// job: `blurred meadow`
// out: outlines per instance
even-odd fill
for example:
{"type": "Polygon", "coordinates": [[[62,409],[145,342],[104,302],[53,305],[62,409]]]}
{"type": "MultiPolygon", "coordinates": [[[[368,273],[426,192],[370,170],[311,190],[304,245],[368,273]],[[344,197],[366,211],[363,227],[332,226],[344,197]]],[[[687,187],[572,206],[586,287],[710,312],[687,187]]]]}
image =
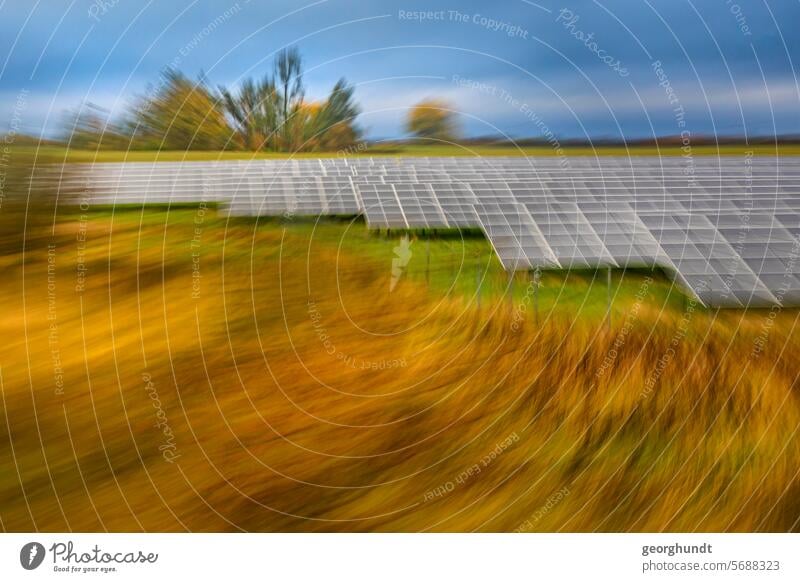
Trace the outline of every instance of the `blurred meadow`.
{"type": "Polygon", "coordinates": [[[690,300],[660,272],[614,271],[610,290],[604,272],[544,273],[539,287],[521,274],[511,284],[485,241],[475,233],[370,233],[359,218],[228,218],[211,206],[71,208],[25,197],[23,169],[4,190],[1,299],[4,306],[0,352],[0,525],[9,531],[800,531],[800,412],[798,310],[711,311],[690,300]]]}

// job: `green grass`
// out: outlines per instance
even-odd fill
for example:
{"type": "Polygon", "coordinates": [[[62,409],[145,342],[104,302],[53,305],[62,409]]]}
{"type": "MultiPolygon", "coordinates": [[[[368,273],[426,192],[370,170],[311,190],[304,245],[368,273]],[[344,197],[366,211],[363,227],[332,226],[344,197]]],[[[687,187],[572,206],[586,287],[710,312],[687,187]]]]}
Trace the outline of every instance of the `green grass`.
{"type": "MultiPolygon", "coordinates": [[[[224,246],[247,252],[251,240],[256,240],[259,233],[281,231],[285,243],[282,252],[302,255],[310,253],[331,252],[344,257],[357,257],[366,271],[386,273],[387,293],[393,261],[404,236],[409,238],[411,257],[395,285],[427,285],[434,296],[456,298],[475,305],[480,288],[480,301],[485,305],[498,299],[509,300],[509,292],[513,294],[514,305],[526,304],[531,314],[536,303],[541,314],[557,310],[580,312],[583,317],[605,317],[609,295],[606,270],[545,271],[541,275],[539,287],[534,292],[533,273],[519,272],[510,279],[486,238],[478,230],[460,231],[447,230],[392,232],[369,230],[361,217],[296,217],[289,219],[270,217],[226,217],[209,208],[203,227],[222,234],[228,228],[227,238],[219,236],[203,244],[220,252],[224,246]]],[[[648,277],[653,280],[648,286],[648,303],[660,309],[677,312],[685,308],[686,296],[661,270],[631,269],[613,269],[611,283],[612,317],[624,316],[648,277]]],[[[157,232],[154,227],[190,230],[197,211],[190,204],[174,207],[135,207],[94,209],[90,217],[103,222],[113,216],[115,228],[139,228],[141,232],[157,232]]],[[[160,248],[164,239],[159,235],[153,240],[140,240],[140,245],[160,248]]]]}
{"type": "MultiPolygon", "coordinates": [[[[479,145],[478,146],[462,145],[431,146],[430,145],[372,145],[363,150],[352,152],[315,152],[286,153],[282,152],[218,151],[94,151],[70,149],[50,145],[37,148],[30,146],[21,146],[12,148],[27,155],[36,154],[41,158],[50,158],[70,162],[202,161],[221,160],[308,158],[428,156],[554,156],[559,155],[553,148],[545,146],[523,147],[479,145]]],[[[685,154],[679,146],[638,146],[626,147],[600,145],[594,148],[582,146],[565,146],[562,151],[565,156],[680,156],[685,154]]],[[[707,145],[692,146],[691,154],[695,156],[716,155],[733,155],[751,152],[755,155],[800,155],[800,145],[723,145],[719,147],[707,145]]]]}
{"type": "MultiPolygon", "coordinates": [[[[512,295],[515,304],[525,302],[533,306],[534,298],[533,273],[517,272],[512,279],[504,269],[489,243],[481,233],[450,231],[435,232],[383,233],[367,230],[362,220],[354,220],[345,233],[338,225],[325,222],[317,223],[312,237],[321,244],[336,245],[344,252],[371,262],[375,268],[382,264],[389,266],[403,235],[409,237],[411,258],[402,275],[410,282],[429,284],[434,293],[460,296],[474,302],[479,285],[482,302],[512,295]]],[[[580,309],[584,316],[604,316],[608,301],[607,270],[546,271],[541,274],[540,285],[535,292],[535,298],[542,313],[555,309],[580,309]]],[[[682,309],[685,295],[660,271],[614,269],[612,273],[611,292],[613,303],[623,306],[632,304],[638,290],[649,275],[655,281],[650,290],[650,300],[669,308],[682,309]]],[[[303,223],[285,224],[287,232],[302,237],[309,236],[303,223]]]]}

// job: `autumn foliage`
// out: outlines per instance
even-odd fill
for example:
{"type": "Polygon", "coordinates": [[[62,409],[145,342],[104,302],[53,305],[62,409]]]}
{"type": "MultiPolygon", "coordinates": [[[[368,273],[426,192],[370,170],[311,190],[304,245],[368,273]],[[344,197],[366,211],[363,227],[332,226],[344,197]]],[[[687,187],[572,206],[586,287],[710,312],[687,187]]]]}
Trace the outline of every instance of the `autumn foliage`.
{"type": "Polygon", "coordinates": [[[453,142],[457,137],[457,129],[453,107],[446,102],[434,99],[428,99],[417,104],[409,110],[407,121],[407,131],[421,140],[443,142],[453,142]]]}
{"type": "Polygon", "coordinates": [[[342,79],[336,83],[327,99],[314,101],[306,100],[303,85],[302,59],[297,49],[287,49],[277,54],[273,73],[260,79],[246,78],[234,89],[221,86],[214,90],[203,77],[194,81],[178,71],[169,69],[163,73],[158,83],[137,99],[120,119],[112,119],[100,108],[87,102],[69,116],[65,125],[65,139],[72,148],[89,149],[201,150],[218,151],[222,150],[281,151],[285,152],[334,150],[351,146],[359,139],[360,131],[356,124],[359,109],[353,98],[353,88],[342,79]]]}

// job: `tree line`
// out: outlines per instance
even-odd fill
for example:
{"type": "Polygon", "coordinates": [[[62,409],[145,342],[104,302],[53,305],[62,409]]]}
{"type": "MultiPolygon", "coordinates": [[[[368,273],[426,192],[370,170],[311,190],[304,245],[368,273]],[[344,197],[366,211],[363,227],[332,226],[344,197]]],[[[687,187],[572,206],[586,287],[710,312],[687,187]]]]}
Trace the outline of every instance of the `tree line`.
{"type": "Polygon", "coordinates": [[[138,97],[118,119],[111,119],[104,110],[86,103],[68,116],[64,130],[64,138],[72,147],[84,149],[209,150],[323,151],[349,147],[359,140],[361,131],[355,122],[360,110],[353,97],[354,88],[343,79],[337,82],[324,101],[310,101],[305,98],[301,55],[296,48],[287,48],[276,54],[272,73],[260,78],[246,78],[235,91],[223,86],[212,88],[203,74],[195,81],[176,70],[168,69],[163,72],[160,80],[146,95],[138,97]]]}

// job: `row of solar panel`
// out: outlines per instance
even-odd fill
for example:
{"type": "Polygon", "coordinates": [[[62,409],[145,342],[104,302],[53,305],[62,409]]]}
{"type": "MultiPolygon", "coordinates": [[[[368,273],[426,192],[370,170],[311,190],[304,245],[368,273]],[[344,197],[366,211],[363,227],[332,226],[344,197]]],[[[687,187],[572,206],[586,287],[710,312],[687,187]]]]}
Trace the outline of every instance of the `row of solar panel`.
{"type": "Polygon", "coordinates": [[[348,158],[277,160],[249,160],[206,162],[155,162],[80,164],[83,169],[98,169],[106,175],[152,175],[169,172],[191,175],[196,172],[258,172],[287,175],[298,173],[308,173],[315,175],[340,172],[344,175],[356,175],[362,171],[373,175],[397,172],[417,172],[444,173],[465,171],[478,172],[493,170],[498,172],[513,171],[555,172],[561,175],[588,172],[651,172],[659,174],[662,169],[672,175],[679,168],[688,176],[710,172],[763,173],[779,174],[799,171],[800,165],[796,159],[788,157],[726,157],[702,156],[690,158],[672,157],[586,157],[561,158],[548,157],[434,158],[348,158]]]}
{"type": "Polygon", "coordinates": [[[136,168],[158,166],[162,167],[211,166],[244,166],[255,165],[289,167],[318,166],[332,167],[367,166],[382,164],[400,166],[469,166],[473,167],[490,166],[552,166],[557,167],[600,166],[604,167],[619,166],[625,167],[630,166],[735,166],[743,163],[754,166],[763,165],[785,166],[800,165],[800,161],[791,156],[702,155],[698,156],[596,156],[586,155],[565,157],[549,156],[492,156],[484,157],[462,156],[440,157],[365,157],[294,158],[278,159],[254,159],[193,161],[123,162],[104,162],[80,164],[86,166],[98,166],[136,168]]]}
{"type": "Polygon", "coordinates": [[[797,238],[800,212],[752,217],[745,214],[709,214],[716,221],[701,213],[690,214],[685,208],[672,208],[670,214],[660,213],[642,216],[630,205],[618,202],[615,208],[592,212],[585,211],[582,204],[565,202],[550,204],[522,201],[501,191],[475,191],[472,200],[457,196],[452,202],[432,196],[432,189],[387,187],[361,188],[365,214],[369,225],[390,228],[434,227],[452,214],[462,226],[481,226],[506,269],[626,267],[637,266],[662,266],[670,270],[705,303],[724,306],[762,305],[800,301],[800,281],[795,264],[799,249],[797,238]],[[420,215],[418,205],[433,205],[437,199],[440,208],[420,215]],[[414,204],[407,203],[415,193],[417,200],[414,204]],[[770,288],[780,292],[781,300],[770,288]],[[434,216],[434,223],[425,222],[434,216]]]}
{"type": "Polygon", "coordinates": [[[640,177],[609,176],[602,178],[560,179],[556,177],[518,174],[484,173],[480,174],[428,176],[419,174],[400,177],[372,176],[339,177],[329,176],[304,177],[251,175],[245,174],[239,175],[211,176],[200,174],[189,176],[113,177],[96,170],[87,175],[46,178],[39,178],[32,183],[33,188],[57,186],[65,190],[89,190],[106,194],[133,192],[143,195],[154,192],[206,191],[224,194],[255,189],[267,192],[276,189],[288,189],[295,191],[323,188],[352,188],[352,184],[377,184],[422,183],[440,184],[494,182],[508,183],[512,187],[566,194],[589,190],[613,194],[621,190],[640,193],[668,191],[712,192],[712,193],[737,191],[746,193],[775,192],[791,193],[800,192],[800,176],[754,177],[747,179],[728,176],[687,179],[672,177],[659,180],[650,176],[640,177]]]}
{"type": "Polygon", "coordinates": [[[232,214],[269,215],[294,214],[364,214],[370,228],[482,228],[505,269],[626,267],[635,266],[664,267],[706,304],[724,306],[800,304],[800,247],[800,165],[796,159],[748,160],[713,159],[700,162],[690,177],[677,160],[594,159],[603,171],[599,177],[590,166],[583,172],[555,167],[549,159],[543,172],[521,168],[531,160],[509,158],[500,161],[506,169],[497,172],[496,160],[453,159],[443,160],[304,160],[291,163],[292,172],[310,172],[309,176],[283,172],[284,162],[193,164],[94,165],[66,171],[56,168],[36,180],[58,181],[65,193],[76,190],[96,203],[169,202],[214,199],[226,202],[232,214]],[[340,177],[329,174],[332,168],[343,173],[340,177]],[[637,167],[634,173],[624,162],[637,167]]]}

